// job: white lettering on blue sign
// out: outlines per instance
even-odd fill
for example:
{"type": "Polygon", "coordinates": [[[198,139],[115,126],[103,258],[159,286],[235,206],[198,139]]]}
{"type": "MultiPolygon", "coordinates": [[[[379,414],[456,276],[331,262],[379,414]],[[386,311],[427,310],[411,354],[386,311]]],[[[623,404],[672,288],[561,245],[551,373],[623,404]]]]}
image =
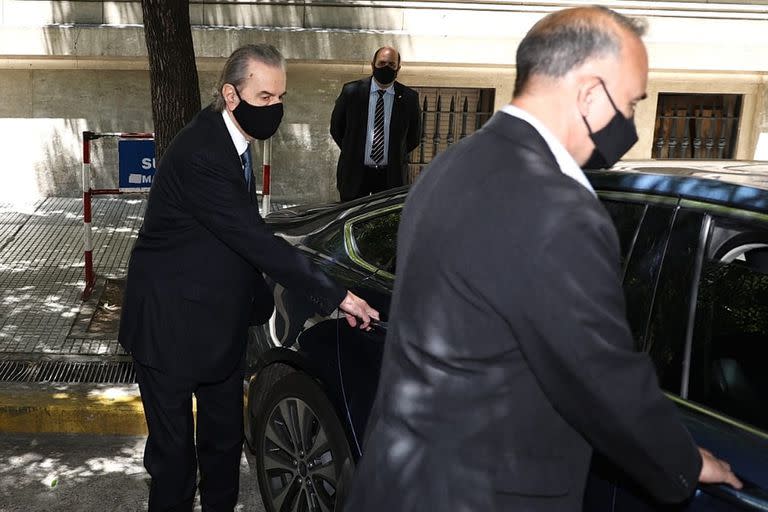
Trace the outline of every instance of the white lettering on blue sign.
{"type": "Polygon", "coordinates": [[[156,168],[155,167],[155,159],[153,158],[143,158],[141,161],[141,165],[142,169],[147,170],[156,168]]]}
{"type": "Polygon", "coordinates": [[[130,173],[128,179],[128,184],[152,184],[152,175],[147,175],[134,173],[130,173]]]}
{"type": "Polygon", "coordinates": [[[118,143],[119,169],[119,189],[125,191],[140,191],[149,189],[153,181],[153,176],[156,170],[155,166],[156,162],[154,155],[154,140],[144,140],[120,139],[118,143]]]}

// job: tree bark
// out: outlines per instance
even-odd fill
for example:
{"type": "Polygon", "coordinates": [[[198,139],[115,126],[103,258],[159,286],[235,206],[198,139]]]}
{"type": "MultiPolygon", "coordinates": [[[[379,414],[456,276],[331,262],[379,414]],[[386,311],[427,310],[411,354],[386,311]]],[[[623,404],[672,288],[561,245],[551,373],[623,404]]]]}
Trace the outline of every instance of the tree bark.
{"type": "Polygon", "coordinates": [[[155,159],[159,161],[168,145],[177,132],[187,124],[201,108],[199,87],[189,14],[189,0],[142,0],[142,7],[146,45],[149,59],[151,98],[155,138],[155,159]]]}

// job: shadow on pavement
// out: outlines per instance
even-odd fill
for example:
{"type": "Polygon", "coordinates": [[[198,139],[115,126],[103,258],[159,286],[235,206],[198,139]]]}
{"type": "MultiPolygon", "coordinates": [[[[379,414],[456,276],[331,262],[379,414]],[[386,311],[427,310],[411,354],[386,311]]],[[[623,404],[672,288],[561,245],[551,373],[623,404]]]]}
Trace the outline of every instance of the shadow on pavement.
{"type": "MultiPolygon", "coordinates": [[[[55,510],[62,512],[101,512],[115,510],[123,512],[146,511],[149,478],[141,464],[146,437],[107,436],[52,434],[27,435],[23,434],[4,434],[0,440],[0,512],[39,512],[55,510]]],[[[263,512],[255,476],[255,463],[244,455],[241,461],[241,477],[240,498],[236,511],[263,512]]],[[[199,502],[194,509],[200,511],[199,502]]]]}

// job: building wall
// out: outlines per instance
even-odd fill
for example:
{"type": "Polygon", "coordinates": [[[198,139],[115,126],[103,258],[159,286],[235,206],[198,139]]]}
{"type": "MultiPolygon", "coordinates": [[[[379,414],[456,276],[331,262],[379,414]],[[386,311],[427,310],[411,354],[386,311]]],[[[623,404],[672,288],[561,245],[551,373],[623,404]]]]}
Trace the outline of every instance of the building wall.
{"type": "MultiPolygon", "coordinates": [[[[338,151],[328,133],[329,116],[342,83],[368,75],[371,52],[380,45],[393,44],[401,50],[404,62],[399,80],[411,86],[471,87],[495,88],[496,109],[510,100],[514,78],[514,52],[519,41],[534,22],[559,5],[514,5],[486,2],[439,3],[423,2],[330,2],[194,1],[189,6],[204,105],[226,56],[243,43],[268,42],[279,46],[289,60],[286,115],[273,143],[273,195],[294,202],[335,200],[335,168],[338,151]]],[[[0,0],[0,146],[6,162],[0,169],[0,203],[48,195],[78,195],[80,190],[81,132],[152,131],[146,55],[139,2],[87,0],[77,1],[0,0]]],[[[649,23],[647,42],[651,69],[647,99],[636,110],[640,141],[627,156],[631,158],[650,158],[657,98],[660,92],[742,93],[744,97],[736,154],[739,159],[768,158],[768,122],[766,80],[768,69],[768,1],[710,4],[635,2],[609,3],[627,14],[646,16],[649,23]]],[[[94,145],[94,187],[115,187],[116,159],[114,140],[98,140],[94,145]]]]}

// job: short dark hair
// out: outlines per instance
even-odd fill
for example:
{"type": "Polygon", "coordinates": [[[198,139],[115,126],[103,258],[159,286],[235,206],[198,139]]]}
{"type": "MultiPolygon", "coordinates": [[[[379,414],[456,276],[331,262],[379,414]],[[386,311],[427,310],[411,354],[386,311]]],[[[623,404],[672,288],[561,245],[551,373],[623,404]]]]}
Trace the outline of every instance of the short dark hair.
{"type": "Polygon", "coordinates": [[[643,20],[630,18],[602,6],[590,6],[563,10],[550,14],[534,25],[518,46],[516,57],[516,73],[514,96],[521,95],[532,75],[542,75],[554,78],[561,77],[590,58],[612,55],[618,55],[621,49],[621,41],[616,27],[626,30],[640,38],[645,34],[646,26],[643,20]]]}
{"type": "Polygon", "coordinates": [[[401,57],[399,51],[397,50],[393,47],[389,46],[384,46],[386,47],[381,47],[375,51],[371,63],[375,65],[375,62],[379,52],[384,49],[390,49],[394,50],[397,56],[397,63],[399,67],[401,63],[401,57]]]}
{"type": "Polygon", "coordinates": [[[225,101],[222,95],[221,91],[224,85],[228,83],[236,87],[238,90],[247,77],[248,71],[248,66],[251,61],[257,61],[273,67],[285,68],[285,59],[278,49],[271,45],[265,44],[248,44],[237,49],[232,53],[225,64],[213,95],[213,101],[212,103],[214,110],[221,112],[225,107],[225,101]]]}

